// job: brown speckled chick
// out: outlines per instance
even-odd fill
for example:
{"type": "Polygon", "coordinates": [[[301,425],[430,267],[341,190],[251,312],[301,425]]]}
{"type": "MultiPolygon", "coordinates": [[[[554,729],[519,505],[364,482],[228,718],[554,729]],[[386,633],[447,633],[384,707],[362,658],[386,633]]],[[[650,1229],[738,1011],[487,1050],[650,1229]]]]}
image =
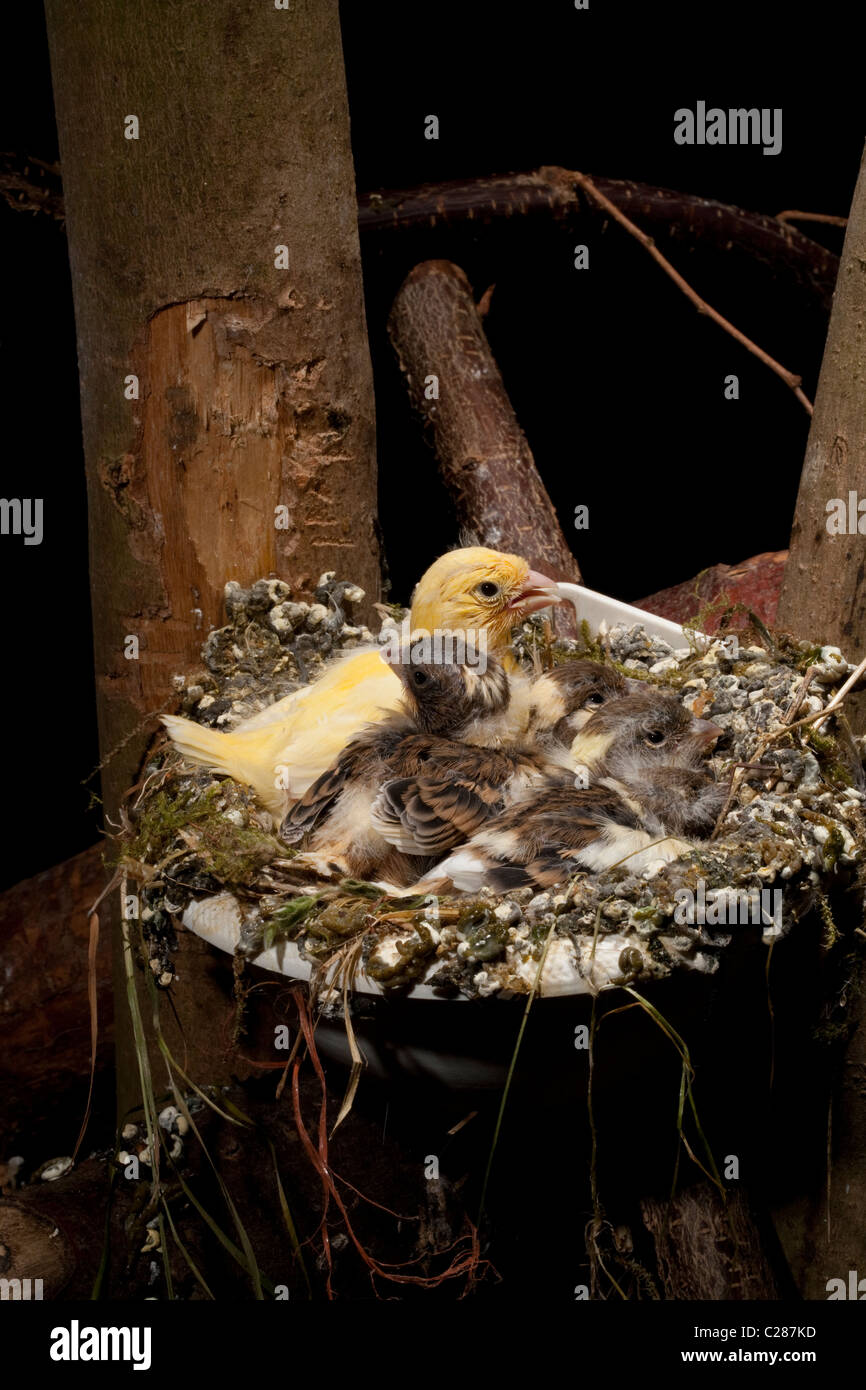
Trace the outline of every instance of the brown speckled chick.
{"type": "Polygon", "coordinates": [[[432,861],[471,836],[505,801],[544,781],[554,769],[533,752],[507,744],[513,730],[510,680],[499,662],[489,657],[485,671],[458,664],[395,662],[393,666],[404,685],[404,712],[372,726],[349,744],[337,760],[290,809],[279,832],[286,843],[297,843],[307,837],[307,864],[325,874],[342,873],[361,878],[383,877],[397,886],[412,882],[432,861]]]}

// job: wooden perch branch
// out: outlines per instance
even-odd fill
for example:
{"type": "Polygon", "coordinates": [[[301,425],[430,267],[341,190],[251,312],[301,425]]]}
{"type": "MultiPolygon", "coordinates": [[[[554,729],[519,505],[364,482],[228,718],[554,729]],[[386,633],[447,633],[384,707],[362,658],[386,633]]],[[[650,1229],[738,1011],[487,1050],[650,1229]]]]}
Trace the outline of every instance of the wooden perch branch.
{"type": "Polygon", "coordinates": [[[579,187],[582,191],[640,242],[656,262],[701,313],[708,316],[785,382],[811,416],[813,406],[801,388],[801,378],[790,371],[763,350],[702,298],[688,283],[658,249],[653,240],[634,223],[585,175],[576,171],[566,171],[552,168],[540,171],[553,182],[560,180],[579,187]]]}
{"type": "MultiPolygon", "coordinates": [[[[637,218],[660,240],[703,246],[729,256],[745,257],[765,267],[768,275],[787,280],[802,295],[817,302],[829,314],[838,270],[838,256],[777,218],[750,212],[710,199],[635,182],[594,176],[593,186],[621,211],[637,218]]],[[[565,172],[548,168],[538,171],[364,194],[359,197],[359,229],[366,243],[395,235],[503,224],[532,216],[570,225],[584,216],[584,208],[568,183],[550,175],[565,172]]]]}
{"type": "Polygon", "coordinates": [[[460,268],[445,260],[423,262],[409,274],[396,296],[387,327],[413,402],[430,428],[441,474],[453,497],[460,525],[478,534],[483,543],[524,555],[532,565],[560,580],[580,582],[579,566],[569,547],[510,402],[481,324],[468,279],[460,268]],[[438,392],[429,400],[427,390],[438,392]]]}

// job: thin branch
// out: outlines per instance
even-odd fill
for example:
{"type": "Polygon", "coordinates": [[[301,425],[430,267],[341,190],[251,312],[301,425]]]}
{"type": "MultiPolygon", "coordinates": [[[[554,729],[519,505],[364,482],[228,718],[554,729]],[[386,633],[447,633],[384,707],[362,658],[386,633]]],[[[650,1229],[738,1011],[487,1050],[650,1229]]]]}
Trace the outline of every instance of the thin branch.
{"type": "Polygon", "coordinates": [[[639,241],[670,278],[700,312],[708,316],[775,373],[794,393],[811,417],[813,410],[812,404],[801,388],[801,377],[791,372],[757,345],[710,305],[696,292],[657,248],[654,241],[619,210],[605,195],[601,193],[587,176],[577,171],[567,171],[550,168],[541,171],[546,177],[570,183],[580,188],[599,206],[639,241]]]}
{"type": "MultiPolygon", "coordinates": [[[[550,168],[359,194],[359,230],[366,245],[404,237],[411,241],[411,259],[417,261],[436,254],[460,261],[462,253],[449,234],[476,236],[480,228],[493,228],[507,236],[505,228],[536,220],[548,225],[573,225],[585,212],[573,189],[561,181],[551,183],[550,168]]],[[[706,197],[595,174],[593,183],[610,200],[660,240],[713,250],[745,268],[750,260],[774,278],[791,283],[804,295],[800,303],[810,301],[829,314],[838,270],[838,256],[791,225],[772,216],[751,212],[706,197]]]]}
{"type": "Polygon", "coordinates": [[[845,228],[848,223],[848,217],[818,213],[813,213],[797,210],[786,210],[776,215],[776,220],[785,223],[792,221],[805,221],[825,224],[845,228]]]}

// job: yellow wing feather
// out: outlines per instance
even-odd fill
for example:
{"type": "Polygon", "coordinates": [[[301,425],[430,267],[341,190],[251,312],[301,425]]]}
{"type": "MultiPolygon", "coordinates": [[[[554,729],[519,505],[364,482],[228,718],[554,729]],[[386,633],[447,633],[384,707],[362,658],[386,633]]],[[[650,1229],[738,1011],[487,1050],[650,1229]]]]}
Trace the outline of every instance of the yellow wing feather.
{"type": "MultiPolygon", "coordinates": [[[[179,751],[189,759],[251,786],[273,815],[282,818],[290,801],[298,797],[334,762],[346,745],[367,723],[378,721],[401,706],[402,683],[384,662],[378,649],[367,647],[340,657],[314,682],[239,724],[231,733],[220,732],[173,715],[162,719],[179,751]]],[[[490,652],[505,657],[512,627],[520,616],[510,601],[528,579],[544,579],[531,573],[523,558],[478,547],[450,552],[438,559],[423,576],[412,598],[412,629],[486,630],[490,652]],[[483,581],[493,579],[496,585],[496,598],[483,596],[483,581]]]]}
{"type": "Polygon", "coordinates": [[[314,685],[297,693],[305,696],[312,689],[317,697],[312,701],[292,695],[262,713],[274,714],[266,724],[256,716],[227,733],[203,727],[193,721],[175,716],[162,717],[174,744],[185,757],[251,786],[273,815],[283,817],[289,801],[297,798],[331,765],[348,742],[368,723],[379,720],[400,707],[401,683],[375,649],[363,649],[341,659],[328,668],[314,685]]]}

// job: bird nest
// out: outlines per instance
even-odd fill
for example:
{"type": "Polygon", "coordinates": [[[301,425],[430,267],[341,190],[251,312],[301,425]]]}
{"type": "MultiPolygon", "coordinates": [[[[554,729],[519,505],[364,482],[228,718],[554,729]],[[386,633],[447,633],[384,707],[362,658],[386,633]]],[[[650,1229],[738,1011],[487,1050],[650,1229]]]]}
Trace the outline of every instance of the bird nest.
{"type": "MultiPolygon", "coordinates": [[[[273,818],[250,789],[186,763],[166,740],[156,746],[128,803],[123,854],[125,871],[140,884],[141,918],[151,968],[159,986],[171,985],[178,926],[232,947],[238,956],[333,989],[336,980],[364,989],[441,998],[573,994],[669,976],[679,970],[714,972],[725,950],[784,938],[809,911],[819,910],[828,942],[836,939],[840,893],[859,911],[862,898],[861,862],[865,843],[863,747],[852,737],[841,709],[826,711],[852,670],[837,648],[793,641],[754,623],[734,637],[694,638],[677,651],[636,627],[616,626],[598,636],[584,627],[580,640],[553,640],[546,622],[534,617],[516,633],[515,650],[521,663],[538,668],[580,656],[614,664],[624,674],[675,693],[697,716],[710,716],[724,731],[711,764],[719,778],[734,774],[731,797],[712,836],[672,863],[634,873],[626,862],[598,874],[579,874],[552,891],[520,889],[498,896],[486,888],[471,897],[389,898],[372,883],[323,881],[297,871],[296,854],[279,840],[273,818]]],[[[312,605],[292,601],[288,586],[270,578],[248,588],[226,585],[227,625],[208,635],[201,672],[176,679],[181,711],[193,720],[226,730],[317,676],[330,655],[375,639],[351,620],[351,605],[363,596],[357,587],[324,574],[312,605]]]]}

